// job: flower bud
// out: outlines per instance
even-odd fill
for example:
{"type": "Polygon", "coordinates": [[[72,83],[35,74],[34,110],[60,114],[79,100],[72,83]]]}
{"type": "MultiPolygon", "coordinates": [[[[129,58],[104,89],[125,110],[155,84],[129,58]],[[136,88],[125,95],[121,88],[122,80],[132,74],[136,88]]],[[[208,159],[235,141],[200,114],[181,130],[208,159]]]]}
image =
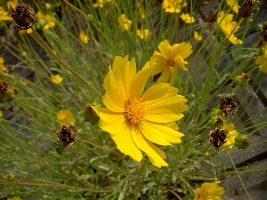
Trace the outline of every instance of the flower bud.
{"type": "Polygon", "coordinates": [[[93,109],[91,105],[89,105],[85,108],[84,113],[84,122],[89,122],[93,125],[97,123],[98,123],[99,119],[100,119],[99,117],[93,109]]]}
{"type": "Polygon", "coordinates": [[[235,146],[239,147],[237,148],[240,149],[247,149],[250,145],[250,140],[247,135],[243,134],[239,134],[235,139],[235,146]]]}

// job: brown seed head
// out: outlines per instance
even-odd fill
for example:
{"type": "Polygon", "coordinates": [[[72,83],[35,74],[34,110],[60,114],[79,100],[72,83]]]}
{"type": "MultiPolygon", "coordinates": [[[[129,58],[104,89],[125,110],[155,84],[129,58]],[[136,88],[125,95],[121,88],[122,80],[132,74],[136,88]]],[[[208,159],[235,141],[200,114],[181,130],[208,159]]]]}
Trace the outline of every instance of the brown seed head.
{"type": "Polygon", "coordinates": [[[253,14],[253,4],[252,0],[247,0],[244,4],[238,7],[238,12],[239,16],[244,18],[249,17],[253,14]]]}
{"type": "Polygon", "coordinates": [[[25,4],[21,5],[19,4],[15,9],[10,6],[10,14],[14,21],[17,27],[20,29],[26,30],[32,27],[36,19],[35,13],[31,7],[29,6],[31,5],[25,4]]]}
{"type": "Polygon", "coordinates": [[[77,133],[78,133],[83,129],[79,128],[75,128],[73,123],[71,123],[69,127],[68,127],[64,125],[62,126],[61,130],[56,131],[56,133],[59,138],[63,144],[63,148],[65,148],[68,144],[72,145],[76,137],[77,133]]]}
{"type": "Polygon", "coordinates": [[[208,23],[212,23],[217,22],[218,14],[218,12],[214,13],[213,13],[212,9],[209,13],[207,20],[208,23]]]}
{"type": "Polygon", "coordinates": [[[225,140],[226,136],[227,136],[228,132],[227,130],[221,130],[216,127],[215,129],[210,131],[209,138],[210,143],[211,141],[212,147],[213,145],[218,152],[219,152],[219,150],[220,146],[227,142],[227,140],[225,140]]]}
{"type": "Polygon", "coordinates": [[[235,111],[239,110],[238,109],[238,106],[236,102],[235,103],[232,97],[228,97],[220,99],[220,103],[219,108],[225,115],[229,114],[233,115],[235,111]]]}
{"type": "Polygon", "coordinates": [[[17,95],[17,91],[15,87],[15,86],[12,85],[0,80],[0,103],[4,103],[11,100],[17,95]]]}

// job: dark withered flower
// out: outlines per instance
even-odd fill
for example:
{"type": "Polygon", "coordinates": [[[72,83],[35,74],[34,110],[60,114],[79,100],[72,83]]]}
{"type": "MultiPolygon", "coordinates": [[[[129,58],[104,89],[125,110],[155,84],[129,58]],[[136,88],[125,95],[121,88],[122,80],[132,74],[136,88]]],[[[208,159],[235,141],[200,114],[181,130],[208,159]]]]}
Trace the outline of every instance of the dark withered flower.
{"type": "Polygon", "coordinates": [[[251,0],[246,0],[246,2],[240,6],[238,8],[238,12],[239,16],[244,18],[249,17],[253,14],[253,1],[251,0]]]}
{"type": "Polygon", "coordinates": [[[214,13],[213,13],[212,9],[209,13],[207,20],[208,23],[212,23],[217,22],[218,14],[218,12],[214,13]]]}
{"type": "Polygon", "coordinates": [[[221,130],[216,127],[215,129],[210,131],[209,138],[210,143],[211,141],[212,147],[213,145],[218,153],[219,151],[220,146],[227,142],[226,137],[228,133],[228,131],[226,130],[221,130]]]}
{"type": "Polygon", "coordinates": [[[83,129],[79,128],[75,128],[74,124],[72,123],[71,122],[69,127],[68,127],[64,125],[63,124],[61,130],[56,131],[56,133],[60,140],[63,144],[63,148],[64,148],[68,145],[72,146],[72,145],[75,140],[77,133],[78,133],[83,129]]]}
{"type": "Polygon", "coordinates": [[[4,103],[11,100],[17,95],[17,91],[14,85],[7,83],[1,80],[0,81],[0,103],[4,103]]]}
{"type": "Polygon", "coordinates": [[[19,29],[26,30],[32,27],[33,26],[36,19],[35,13],[33,9],[31,8],[29,4],[25,4],[21,5],[19,4],[16,8],[12,8],[10,5],[10,15],[13,19],[16,25],[19,29]]]}
{"type": "Polygon", "coordinates": [[[238,106],[236,102],[234,101],[232,97],[228,97],[220,99],[220,103],[219,108],[225,115],[229,114],[233,115],[235,111],[239,110],[238,109],[238,106]]]}

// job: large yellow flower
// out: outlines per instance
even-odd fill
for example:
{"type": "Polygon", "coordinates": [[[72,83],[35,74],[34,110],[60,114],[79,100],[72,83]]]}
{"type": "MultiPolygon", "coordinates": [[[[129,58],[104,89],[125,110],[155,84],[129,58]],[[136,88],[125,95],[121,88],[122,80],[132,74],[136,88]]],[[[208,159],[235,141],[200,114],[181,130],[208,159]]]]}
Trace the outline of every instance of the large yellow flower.
{"type": "Polygon", "coordinates": [[[260,65],[259,67],[260,71],[265,72],[263,73],[267,73],[267,44],[264,49],[264,51],[263,55],[258,55],[255,61],[255,64],[259,64],[260,65]]]}
{"type": "Polygon", "coordinates": [[[239,134],[235,128],[234,124],[224,124],[222,128],[222,130],[227,130],[228,132],[225,139],[226,141],[227,139],[226,143],[225,143],[221,146],[224,148],[222,148],[223,150],[228,149],[232,149],[235,143],[235,139],[239,134]]]}
{"type": "Polygon", "coordinates": [[[152,57],[151,56],[151,60],[154,60],[154,68],[152,74],[155,75],[161,73],[162,73],[160,77],[159,77],[157,81],[161,83],[164,82],[168,82],[170,78],[170,84],[173,85],[174,80],[176,76],[176,70],[179,68],[183,70],[188,70],[185,68],[185,64],[188,64],[184,59],[188,57],[192,52],[192,47],[190,43],[184,43],[186,42],[175,44],[171,46],[167,40],[165,40],[159,44],[158,48],[159,48],[160,52],[155,51],[152,57]]]}
{"type": "Polygon", "coordinates": [[[224,12],[221,12],[219,17],[217,18],[217,22],[219,25],[222,31],[228,40],[233,44],[242,44],[243,42],[243,41],[239,39],[234,35],[238,30],[241,27],[236,23],[238,22],[233,21],[233,15],[231,14],[224,14],[224,12]]]}
{"type": "Polygon", "coordinates": [[[216,183],[203,183],[201,186],[201,188],[196,188],[198,189],[194,190],[195,197],[194,200],[220,200],[222,195],[225,193],[223,188],[217,185],[219,184],[216,183]]]}
{"type": "Polygon", "coordinates": [[[173,87],[166,83],[157,84],[151,87],[143,93],[144,88],[149,77],[153,69],[152,65],[148,62],[142,70],[136,73],[136,64],[134,58],[129,62],[127,57],[115,57],[113,64],[105,78],[104,85],[106,92],[102,99],[103,102],[107,108],[102,108],[92,107],[100,117],[99,127],[105,131],[109,132],[117,147],[121,152],[132,157],[136,161],[140,162],[143,157],[141,150],[145,152],[155,167],[169,166],[164,160],[166,157],[165,153],[153,144],[154,143],[165,146],[174,143],[180,143],[183,134],[174,129],[174,121],[181,119],[183,116],[182,112],[189,107],[185,104],[187,101],[183,96],[177,95],[178,89],[173,87]]]}

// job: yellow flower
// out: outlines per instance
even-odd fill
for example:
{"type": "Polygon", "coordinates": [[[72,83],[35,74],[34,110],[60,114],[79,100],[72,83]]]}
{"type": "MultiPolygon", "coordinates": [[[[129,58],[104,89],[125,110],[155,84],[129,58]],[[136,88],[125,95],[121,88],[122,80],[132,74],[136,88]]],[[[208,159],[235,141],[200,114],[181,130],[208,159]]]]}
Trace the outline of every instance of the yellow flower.
{"type": "Polygon", "coordinates": [[[79,35],[79,39],[84,43],[88,43],[89,38],[85,33],[84,31],[81,31],[79,35]]]}
{"type": "Polygon", "coordinates": [[[63,78],[58,74],[56,75],[51,75],[51,81],[57,84],[60,84],[63,80],[63,78]]]}
{"type": "Polygon", "coordinates": [[[264,49],[264,55],[258,55],[255,61],[255,64],[259,64],[260,66],[259,65],[259,70],[265,73],[267,73],[267,44],[264,49]]]}
{"type": "Polygon", "coordinates": [[[75,123],[76,121],[75,117],[73,115],[70,110],[66,109],[64,110],[60,110],[57,115],[57,118],[62,121],[59,121],[59,122],[61,126],[65,123],[75,123]],[[64,123],[62,122],[63,120],[64,122],[64,123]]]}
{"type": "Polygon", "coordinates": [[[93,4],[94,9],[95,8],[100,7],[98,8],[103,8],[103,5],[108,2],[112,0],[97,0],[97,2],[93,4]]]}
{"type": "Polygon", "coordinates": [[[195,22],[195,18],[192,16],[190,16],[187,12],[186,14],[182,13],[180,16],[181,19],[186,23],[194,23],[195,22]]]}
{"type": "Polygon", "coordinates": [[[8,200],[21,200],[21,198],[19,197],[15,197],[11,198],[6,199],[8,200]]]}
{"type": "Polygon", "coordinates": [[[131,28],[132,21],[128,19],[125,15],[126,14],[121,14],[121,16],[117,19],[119,20],[117,20],[119,24],[119,29],[120,27],[121,31],[123,31],[127,30],[131,28]]]}
{"type": "Polygon", "coordinates": [[[7,1],[7,6],[9,10],[11,5],[12,8],[15,8],[18,4],[18,0],[10,0],[12,1],[7,1]]]}
{"type": "Polygon", "coordinates": [[[235,129],[235,128],[234,124],[224,124],[222,128],[222,130],[227,130],[228,132],[225,139],[226,140],[228,141],[222,145],[223,149],[222,147],[223,150],[228,149],[232,149],[235,143],[235,139],[239,134],[235,129]]]}
{"type": "Polygon", "coordinates": [[[0,109],[0,117],[4,116],[3,115],[3,113],[0,109]]]}
{"type": "Polygon", "coordinates": [[[139,10],[141,18],[145,18],[145,14],[143,9],[141,7],[139,10]]]}
{"type": "Polygon", "coordinates": [[[29,34],[33,33],[33,31],[30,27],[30,29],[24,30],[23,29],[19,30],[19,34],[27,34],[25,33],[29,34]]]}
{"type": "Polygon", "coordinates": [[[1,56],[0,58],[0,72],[4,72],[8,70],[4,67],[3,62],[4,64],[4,60],[1,56]]]}
{"type": "Polygon", "coordinates": [[[180,13],[182,7],[185,7],[187,5],[187,1],[183,0],[164,0],[162,5],[164,10],[166,11],[164,12],[176,13],[180,13]]]}
{"type": "Polygon", "coordinates": [[[4,8],[2,7],[0,7],[0,21],[5,20],[11,20],[13,19],[9,16],[9,12],[5,12],[4,8]]]}
{"type": "Polygon", "coordinates": [[[234,34],[235,33],[237,32],[240,26],[236,24],[238,23],[234,21],[232,21],[233,17],[233,15],[231,14],[224,14],[224,12],[221,12],[219,17],[217,18],[217,22],[219,25],[222,31],[230,42],[233,44],[241,44],[244,42],[241,40],[236,38],[234,34]]]}
{"type": "Polygon", "coordinates": [[[194,31],[194,39],[198,41],[201,41],[202,40],[202,36],[198,34],[200,33],[198,31],[194,31]]]}
{"type": "Polygon", "coordinates": [[[48,29],[54,27],[55,25],[55,21],[56,21],[54,17],[51,15],[43,15],[39,10],[36,14],[36,18],[39,19],[41,19],[45,21],[45,24],[44,29],[48,29]]]}
{"type": "Polygon", "coordinates": [[[164,160],[166,157],[165,152],[154,145],[154,143],[165,146],[174,143],[180,143],[183,134],[171,128],[175,126],[169,124],[181,119],[183,116],[182,112],[189,107],[185,104],[187,101],[183,96],[177,95],[178,89],[173,87],[166,83],[157,84],[151,87],[143,93],[147,81],[153,69],[149,61],[142,70],[136,73],[136,64],[134,58],[129,62],[127,57],[115,57],[113,64],[104,80],[104,85],[106,92],[102,98],[102,100],[106,108],[102,108],[92,107],[100,117],[99,126],[102,130],[109,132],[117,147],[121,152],[132,157],[135,161],[140,162],[143,157],[141,150],[145,152],[154,166],[159,167],[168,165],[164,160]]]}
{"type": "Polygon", "coordinates": [[[146,40],[151,36],[151,32],[147,29],[141,30],[138,29],[137,31],[137,35],[142,39],[146,40]]]}
{"type": "Polygon", "coordinates": [[[224,188],[220,187],[217,183],[203,183],[201,186],[201,188],[196,188],[198,189],[194,190],[195,197],[194,200],[220,200],[222,195],[225,193],[224,188]]]}
{"type": "Polygon", "coordinates": [[[226,2],[232,9],[237,15],[238,13],[238,1],[236,0],[226,0],[226,2]]]}
{"type": "Polygon", "coordinates": [[[184,65],[189,63],[184,60],[184,59],[188,57],[192,52],[192,47],[190,43],[178,43],[171,46],[167,40],[164,40],[164,41],[160,43],[158,47],[160,51],[160,52],[155,51],[152,57],[151,56],[151,60],[154,60],[154,68],[152,74],[152,75],[156,75],[157,74],[162,73],[160,77],[159,77],[157,81],[161,83],[164,82],[168,82],[170,78],[170,84],[173,85],[174,80],[176,76],[176,70],[179,68],[183,70],[187,70],[184,65]]]}

